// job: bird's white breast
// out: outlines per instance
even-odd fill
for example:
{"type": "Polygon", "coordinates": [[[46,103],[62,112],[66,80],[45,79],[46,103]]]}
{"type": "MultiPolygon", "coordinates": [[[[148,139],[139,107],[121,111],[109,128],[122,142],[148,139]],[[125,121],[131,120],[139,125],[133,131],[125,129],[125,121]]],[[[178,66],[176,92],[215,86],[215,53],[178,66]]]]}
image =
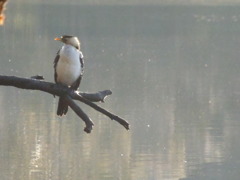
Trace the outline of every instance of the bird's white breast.
{"type": "Polygon", "coordinates": [[[64,45],[60,51],[59,53],[60,57],[56,67],[57,78],[57,82],[65,85],[70,86],[78,79],[81,74],[81,70],[80,57],[82,56],[81,52],[74,47],[70,45],[64,45]]]}

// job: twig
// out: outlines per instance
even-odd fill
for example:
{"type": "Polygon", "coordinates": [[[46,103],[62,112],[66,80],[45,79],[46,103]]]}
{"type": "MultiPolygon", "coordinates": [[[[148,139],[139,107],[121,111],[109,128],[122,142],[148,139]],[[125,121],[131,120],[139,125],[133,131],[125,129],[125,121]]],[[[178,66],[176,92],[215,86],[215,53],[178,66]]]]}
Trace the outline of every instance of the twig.
{"type": "Polygon", "coordinates": [[[94,125],[94,124],[88,116],[88,115],[83,112],[85,111],[82,111],[82,110],[72,99],[69,95],[66,95],[65,98],[67,100],[68,104],[79,117],[85,122],[86,126],[84,129],[85,132],[90,133],[94,125]]]}
{"type": "Polygon", "coordinates": [[[73,97],[72,95],[73,98],[82,102],[88,105],[94,109],[109,117],[111,120],[115,120],[116,121],[122,125],[128,130],[129,130],[129,126],[130,126],[128,122],[120,117],[113,114],[97,105],[93,103],[87,99],[86,99],[79,94],[75,93],[73,97]]]}

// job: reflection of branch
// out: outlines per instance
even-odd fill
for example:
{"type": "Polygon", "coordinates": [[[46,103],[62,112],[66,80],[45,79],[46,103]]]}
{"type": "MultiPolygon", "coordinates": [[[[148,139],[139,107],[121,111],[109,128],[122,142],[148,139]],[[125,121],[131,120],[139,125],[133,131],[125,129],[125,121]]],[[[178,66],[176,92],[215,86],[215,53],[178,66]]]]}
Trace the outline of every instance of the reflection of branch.
{"type": "Polygon", "coordinates": [[[9,86],[13,86],[18,88],[43,91],[49,93],[53,95],[61,96],[65,96],[64,97],[68,103],[68,104],[79,117],[85,122],[86,126],[84,130],[85,132],[90,133],[94,125],[92,121],[73,100],[78,100],[88,105],[98,111],[109,117],[111,119],[116,121],[126,128],[128,131],[129,127],[129,123],[125,120],[119,117],[100,107],[94,103],[92,102],[104,101],[105,97],[113,93],[110,90],[100,91],[96,93],[79,93],[75,91],[73,91],[67,87],[57,84],[39,80],[27,78],[23,78],[12,76],[4,76],[0,75],[0,85],[9,86]]]}
{"type": "Polygon", "coordinates": [[[0,0],[0,25],[3,25],[4,23],[5,18],[4,11],[7,0],[0,0]]]}

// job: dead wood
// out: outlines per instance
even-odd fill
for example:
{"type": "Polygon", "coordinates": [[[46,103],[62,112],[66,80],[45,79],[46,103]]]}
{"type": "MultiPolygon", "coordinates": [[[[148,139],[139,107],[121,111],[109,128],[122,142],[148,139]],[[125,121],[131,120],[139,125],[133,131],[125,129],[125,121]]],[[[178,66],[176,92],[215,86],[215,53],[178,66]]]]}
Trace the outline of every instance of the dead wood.
{"type": "Polygon", "coordinates": [[[0,75],[0,85],[5,86],[12,86],[18,88],[30,90],[37,90],[41,91],[46,92],[55,96],[65,96],[66,100],[67,100],[68,104],[79,117],[85,122],[86,126],[84,129],[85,132],[90,133],[92,129],[94,124],[90,118],[88,116],[73,100],[77,100],[84,103],[89,106],[107,116],[111,119],[116,121],[126,128],[128,131],[129,129],[129,123],[125,120],[116,115],[115,115],[108,111],[102,108],[93,102],[104,102],[104,100],[107,96],[112,94],[113,93],[109,90],[100,91],[96,93],[90,93],[74,91],[65,86],[32,78],[22,78],[14,76],[6,76],[0,75]]]}

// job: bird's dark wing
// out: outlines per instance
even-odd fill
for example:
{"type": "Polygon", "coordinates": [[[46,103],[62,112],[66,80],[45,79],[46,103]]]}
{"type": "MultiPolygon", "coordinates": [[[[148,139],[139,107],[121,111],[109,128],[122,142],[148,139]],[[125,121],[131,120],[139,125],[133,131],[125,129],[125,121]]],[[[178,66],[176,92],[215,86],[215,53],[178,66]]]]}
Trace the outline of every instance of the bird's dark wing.
{"type": "Polygon", "coordinates": [[[55,82],[57,82],[57,78],[56,67],[60,57],[59,53],[60,49],[57,53],[56,57],[55,57],[54,61],[53,65],[54,63],[54,78],[55,82]]]}
{"type": "Polygon", "coordinates": [[[76,90],[78,89],[82,79],[82,73],[79,78],[72,84],[71,89],[76,90]]]}
{"type": "Polygon", "coordinates": [[[80,50],[80,57],[79,57],[81,68],[81,73],[79,77],[74,83],[71,87],[72,89],[77,90],[79,88],[82,78],[83,75],[84,61],[82,52],[80,50]]]}
{"type": "Polygon", "coordinates": [[[80,50],[79,61],[80,59],[81,71],[82,71],[81,74],[83,74],[84,62],[84,57],[81,51],[80,50]]]}

